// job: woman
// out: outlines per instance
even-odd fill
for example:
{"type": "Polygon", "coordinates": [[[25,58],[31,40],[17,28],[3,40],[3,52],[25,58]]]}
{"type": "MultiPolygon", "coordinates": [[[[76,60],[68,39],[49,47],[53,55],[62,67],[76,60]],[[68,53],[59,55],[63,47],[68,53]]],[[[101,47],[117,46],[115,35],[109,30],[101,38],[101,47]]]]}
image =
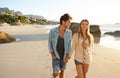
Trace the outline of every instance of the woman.
{"type": "Polygon", "coordinates": [[[86,74],[88,70],[90,61],[91,61],[91,53],[92,55],[91,50],[93,46],[94,40],[92,34],[90,34],[89,27],[89,21],[85,19],[80,22],[79,32],[74,34],[73,37],[73,41],[70,55],[69,56],[70,58],[75,50],[75,52],[74,59],[76,67],[77,75],[75,78],[86,78],[86,74]]]}

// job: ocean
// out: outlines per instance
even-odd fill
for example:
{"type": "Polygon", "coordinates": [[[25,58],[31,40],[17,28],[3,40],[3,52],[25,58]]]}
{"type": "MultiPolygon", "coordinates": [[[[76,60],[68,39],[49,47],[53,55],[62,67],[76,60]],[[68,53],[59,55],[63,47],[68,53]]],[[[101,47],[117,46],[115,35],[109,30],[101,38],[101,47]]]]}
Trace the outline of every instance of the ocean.
{"type": "MultiPolygon", "coordinates": [[[[103,33],[108,32],[113,32],[117,30],[119,30],[120,32],[120,25],[118,26],[119,25],[106,24],[102,24],[101,26],[100,24],[101,33],[101,37],[99,43],[95,43],[98,45],[105,46],[103,47],[111,48],[115,49],[120,50],[120,37],[115,37],[110,35],[106,35],[103,33]]],[[[45,28],[49,30],[47,31],[48,33],[50,29],[58,26],[59,25],[44,25],[44,29],[45,28]]]]}
{"type": "Polygon", "coordinates": [[[120,32],[120,25],[104,24],[106,25],[100,25],[101,32],[102,32],[100,40],[100,43],[97,45],[101,45],[108,48],[112,48],[115,49],[120,50],[120,36],[118,37],[117,37],[110,35],[106,35],[103,33],[108,32],[113,32],[117,30],[119,30],[120,32]]]}

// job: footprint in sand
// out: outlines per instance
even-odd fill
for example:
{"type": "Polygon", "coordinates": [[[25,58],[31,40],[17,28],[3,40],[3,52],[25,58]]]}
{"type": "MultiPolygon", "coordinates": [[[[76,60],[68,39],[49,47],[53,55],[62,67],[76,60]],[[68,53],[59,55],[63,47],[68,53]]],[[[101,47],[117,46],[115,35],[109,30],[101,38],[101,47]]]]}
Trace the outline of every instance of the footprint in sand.
{"type": "Polygon", "coordinates": [[[104,59],[108,62],[114,62],[114,60],[107,57],[104,57],[104,59]]]}
{"type": "Polygon", "coordinates": [[[95,55],[97,54],[93,53],[91,54],[95,55]]]}

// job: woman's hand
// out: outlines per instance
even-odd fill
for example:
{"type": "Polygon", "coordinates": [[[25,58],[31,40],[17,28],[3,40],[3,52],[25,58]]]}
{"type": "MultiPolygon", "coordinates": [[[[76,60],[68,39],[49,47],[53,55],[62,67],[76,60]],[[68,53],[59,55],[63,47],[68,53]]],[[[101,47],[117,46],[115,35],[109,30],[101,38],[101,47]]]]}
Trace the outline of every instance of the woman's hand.
{"type": "Polygon", "coordinates": [[[88,45],[89,44],[85,43],[85,39],[82,44],[82,45],[85,50],[88,46],[88,45]]]}

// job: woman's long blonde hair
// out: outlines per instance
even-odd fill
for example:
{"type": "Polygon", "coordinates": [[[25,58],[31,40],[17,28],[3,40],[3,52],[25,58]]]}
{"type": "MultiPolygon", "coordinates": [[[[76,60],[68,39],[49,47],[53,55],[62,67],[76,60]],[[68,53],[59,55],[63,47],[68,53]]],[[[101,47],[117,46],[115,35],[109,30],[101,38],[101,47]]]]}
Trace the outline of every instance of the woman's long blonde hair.
{"type": "MultiPolygon", "coordinates": [[[[93,45],[92,40],[93,36],[92,35],[90,32],[90,25],[86,31],[86,35],[88,36],[89,42],[89,47],[92,47],[92,43],[93,45]]],[[[80,23],[78,34],[78,41],[80,37],[80,34],[83,38],[82,28],[81,27],[82,22],[85,22],[83,21],[88,22],[88,26],[89,25],[89,21],[87,19],[83,19],[80,23]]]]}

